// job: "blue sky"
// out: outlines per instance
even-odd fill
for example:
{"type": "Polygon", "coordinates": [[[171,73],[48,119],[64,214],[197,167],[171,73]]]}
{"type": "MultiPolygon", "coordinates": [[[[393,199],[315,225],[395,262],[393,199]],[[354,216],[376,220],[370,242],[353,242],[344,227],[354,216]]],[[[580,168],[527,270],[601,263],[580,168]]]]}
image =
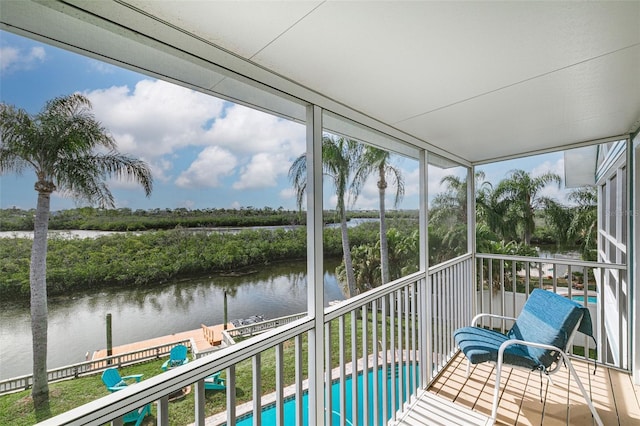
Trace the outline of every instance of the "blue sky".
{"type": "MultiPolygon", "coordinates": [[[[50,98],[77,92],[83,93],[91,100],[95,116],[111,133],[117,142],[119,151],[144,160],[150,164],[154,178],[154,190],[150,198],[145,198],[141,189],[126,182],[112,181],[108,183],[115,196],[117,206],[135,209],[168,208],[213,208],[266,207],[295,209],[295,201],[287,175],[290,163],[305,150],[305,128],[301,125],[238,105],[5,32],[0,31],[0,100],[36,114],[50,98]]],[[[0,175],[0,208],[18,207],[26,209],[35,207],[36,194],[33,188],[35,175],[27,173],[22,176],[0,175]]],[[[563,154],[552,154],[483,167],[489,181],[498,182],[508,170],[520,168],[536,174],[551,170],[563,175],[563,154]]],[[[394,161],[405,177],[405,198],[400,208],[412,209],[418,206],[418,164],[414,160],[396,157],[394,161]]],[[[353,207],[357,209],[376,209],[377,202],[376,178],[371,177],[353,207]]],[[[51,210],[78,207],[73,199],[54,192],[51,210]]],[[[430,195],[440,191],[439,180],[452,170],[430,170],[430,195]]],[[[325,189],[325,208],[332,208],[336,205],[329,189],[325,189]]],[[[548,188],[544,194],[563,199],[563,190],[548,188]]],[[[393,205],[390,197],[386,205],[393,205]]]]}

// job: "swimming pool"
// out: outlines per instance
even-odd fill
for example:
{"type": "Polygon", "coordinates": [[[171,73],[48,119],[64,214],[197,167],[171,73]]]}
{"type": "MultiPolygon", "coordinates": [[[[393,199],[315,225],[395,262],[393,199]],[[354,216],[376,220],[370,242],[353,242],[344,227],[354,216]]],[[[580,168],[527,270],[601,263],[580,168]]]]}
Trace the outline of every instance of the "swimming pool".
{"type": "MultiPolygon", "coordinates": [[[[584,301],[584,295],[574,295],[573,297],[572,295],[572,300],[583,303],[584,301]]],[[[597,304],[597,296],[588,296],[588,304],[597,304]]]]}
{"type": "MultiPolygon", "coordinates": [[[[391,409],[391,397],[386,401],[388,418],[383,420],[382,415],[382,377],[383,371],[381,367],[377,372],[379,388],[377,404],[379,408],[379,424],[384,424],[400,406],[397,389],[396,392],[396,406],[394,410],[391,409]]],[[[332,384],[332,424],[339,425],[341,416],[340,409],[340,382],[335,380],[332,384]]],[[[350,374],[345,378],[346,424],[352,426],[352,378],[350,374]]],[[[295,425],[295,396],[285,399],[284,406],[284,425],[295,425]]],[[[276,411],[274,403],[262,408],[262,424],[267,425],[276,424],[276,411]]],[[[369,388],[368,399],[369,425],[373,425],[373,372],[371,368],[368,372],[368,384],[369,388]]],[[[302,395],[303,419],[303,425],[308,425],[308,395],[306,391],[302,395]]],[[[239,417],[236,425],[241,426],[253,426],[253,415],[251,414],[239,417]]],[[[358,394],[358,425],[363,426],[363,402],[362,395],[358,394]]],[[[387,367],[387,385],[388,393],[391,394],[391,378],[390,369],[387,367]]],[[[358,390],[362,390],[363,375],[361,371],[357,377],[358,390]]],[[[413,382],[413,367],[409,366],[409,381],[413,382]]],[[[406,383],[406,370],[403,366],[402,370],[403,384],[406,383]]],[[[402,389],[402,402],[406,401],[406,391],[402,389]]],[[[397,366],[396,368],[395,381],[398,382],[397,366]]]]}

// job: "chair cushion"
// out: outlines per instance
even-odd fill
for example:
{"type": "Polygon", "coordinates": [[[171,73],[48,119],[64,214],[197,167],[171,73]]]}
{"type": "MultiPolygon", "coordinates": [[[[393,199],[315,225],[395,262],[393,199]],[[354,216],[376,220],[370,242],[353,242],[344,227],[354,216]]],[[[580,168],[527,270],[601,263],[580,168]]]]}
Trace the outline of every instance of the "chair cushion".
{"type": "MultiPolygon", "coordinates": [[[[514,339],[550,345],[566,350],[567,343],[571,334],[581,320],[580,331],[591,336],[591,322],[588,310],[576,302],[546,290],[535,289],[530,295],[514,325],[505,335],[495,331],[476,327],[464,327],[454,332],[454,337],[461,350],[473,364],[489,361],[497,361],[497,355],[500,345],[507,340],[514,339]]],[[[553,362],[557,360],[560,354],[556,351],[552,351],[521,345],[512,345],[504,351],[504,363],[531,368],[549,368],[553,362]]]]}
{"type": "MultiPolygon", "coordinates": [[[[582,317],[588,315],[588,310],[574,301],[545,290],[536,289],[530,295],[512,329],[506,334],[509,339],[516,339],[545,344],[555,346],[565,351],[568,339],[582,317]]],[[[539,364],[548,367],[556,360],[559,354],[555,351],[548,351],[540,348],[526,347],[529,357],[537,360],[539,364]]]]}
{"type": "MultiPolygon", "coordinates": [[[[496,361],[499,348],[502,343],[510,338],[505,335],[492,330],[475,327],[464,327],[454,331],[454,337],[456,342],[462,351],[472,364],[476,364],[489,361],[496,361]]],[[[534,369],[538,364],[537,360],[530,357],[525,347],[518,345],[512,345],[507,348],[504,353],[504,363],[534,369]]]]}

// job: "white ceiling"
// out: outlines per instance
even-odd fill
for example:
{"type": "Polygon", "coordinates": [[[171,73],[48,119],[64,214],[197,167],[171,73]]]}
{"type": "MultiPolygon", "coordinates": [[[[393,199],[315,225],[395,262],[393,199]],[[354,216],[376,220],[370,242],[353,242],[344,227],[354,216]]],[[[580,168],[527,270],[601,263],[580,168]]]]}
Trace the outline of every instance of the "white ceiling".
{"type": "MultiPolygon", "coordinates": [[[[95,4],[71,1],[53,8],[56,12],[75,17],[80,9],[92,9],[90,19],[84,14],[79,19],[103,29],[133,41],[141,34],[161,39],[164,33],[146,23],[151,19],[224,49],[247,61],[225,63],[241,73],[255,64],[277,76],[264,82],[277,88],[280,80],[290,81],[468,161],[484,161],[630,133],[640,125],[640,2],[532,2],[308,1],[245,2],[229,1],[125,1],[95,4]],[[138,34],[111,29],[118,25],[135,29],[138,34]]],[[[39,16],[30,25],[15,24],[23,20],[18,13],[1,19],[5,29],[19,28],[48,38],[54,31],[39,16]]],[[[176,35],[164,40],[184,51],[203,56],[197,43],[185,43],[176,35]]],[[[170,75],[159,60],[149,72],[170,75]]],[[[128,55],[120,40],[120,51],[112,54],[115,62],[128,55]]],[[[107,42],[101,34],[94,48],[82,47],[97,52],[107,42]]],[[[12,10],[11,2],[4,1],[1,12],[12,10]]]]}

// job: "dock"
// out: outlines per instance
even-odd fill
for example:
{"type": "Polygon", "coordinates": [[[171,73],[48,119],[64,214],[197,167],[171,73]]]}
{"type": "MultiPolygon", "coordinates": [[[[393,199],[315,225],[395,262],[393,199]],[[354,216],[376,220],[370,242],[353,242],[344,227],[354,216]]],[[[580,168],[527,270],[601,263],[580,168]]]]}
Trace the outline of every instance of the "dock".
{"type": "MultiPolygon", "coordinates": [[[[116,355],[144,350],[145,349],[186,340],[191,340],[195,346],[195,352],[206,352],[212,350],[222,343],[222,332],[224,329],[224,324],[219,324],[212,326],[207,326],[203,325],[197,329],[154,338],[113,347],[112,350],[112,355],[116,355]]],[[[102,349],[94,352],[91,358],[91,362],[107,357],[107,349],[102,349]]],[[[236,327],[231,323],[227,323],[227,331],[236,327]]]]}

